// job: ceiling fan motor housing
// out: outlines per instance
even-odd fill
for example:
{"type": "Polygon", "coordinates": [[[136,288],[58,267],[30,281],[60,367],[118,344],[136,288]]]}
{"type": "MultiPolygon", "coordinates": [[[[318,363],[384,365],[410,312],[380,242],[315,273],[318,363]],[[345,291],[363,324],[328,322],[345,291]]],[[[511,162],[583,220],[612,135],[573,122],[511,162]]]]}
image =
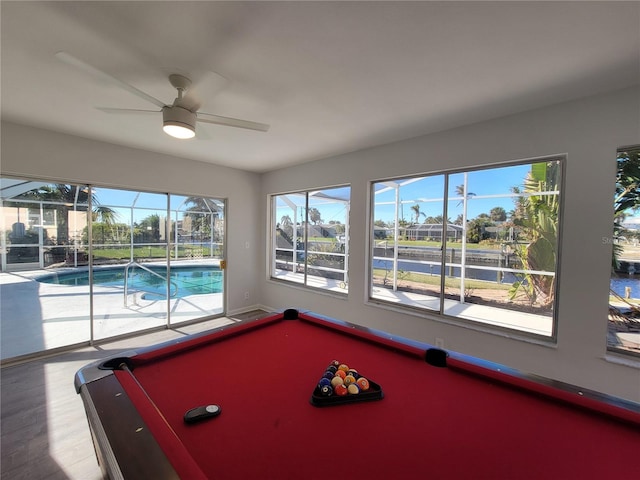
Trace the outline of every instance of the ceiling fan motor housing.
{"type": "Polygon", "coordinates": [[[166,106],[162,108],[163,118],[163,126],[171,125],[180,126],[195,130],[196,120],[196,114],[180,106],[166,106]]]}

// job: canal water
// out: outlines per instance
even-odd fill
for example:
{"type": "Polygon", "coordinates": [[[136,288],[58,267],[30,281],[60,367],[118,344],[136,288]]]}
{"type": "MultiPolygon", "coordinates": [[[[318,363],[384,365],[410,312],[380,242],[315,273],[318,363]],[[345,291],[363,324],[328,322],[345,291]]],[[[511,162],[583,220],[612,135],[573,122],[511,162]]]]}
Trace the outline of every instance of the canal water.
{"type": "MultiPolygon", "coordinates": [[[[399,261],[398,264],[398,270],[406,272],[417,272],[439,276],[441,266],[438,264],[421,264],[399,261]]],[[[499,272],[497,271],[474,269],[472,265],[468,265],[465,278],[497,282],[499,272]]],[[[380,260],[376,259],[373,263],[373,268],[380,269],[386,269],[390,271],[393,267],[392,260],[380,260]]],[[[502,275],[502,283],[511,284],[517,280],[515,275],[510,272],[505,272],[500,274],[502,275]]],[[[445,267],[445,274],[449,276],[460,277],[460,267],[445,267]]]]}
{"type": "MultiPolygon", "coordinates": [[[[623,276],[611,279],[611,289],[617,294],[623,297],[626,295],[626,287],[630,288],[630,294],[631,298],[640,298],[640,275],[633,275],[631,276],[623,276]]],[[[440,264],[418,264],[410,262],[399,261],[398,267],[400,271],[410,272],[417,272],[435,275],[440,276],[440,264]]],[[[487,270],[474,269],[472,264],[467,267],[466,278],[496,282],[498,278],[498,272],[487,270]]],[[[373,268],[392,270],[392,261],[388,260],[380,260],[378,259],[373,261],[373,268]]],[[[503,272],[501,283],[510,284],[518,280],[514,274],[510,272],[503,272]]],[[[451,269],[445,268],[445,274],[451,276],[460,277],[460,267],[455,267],[451,269]]]]}

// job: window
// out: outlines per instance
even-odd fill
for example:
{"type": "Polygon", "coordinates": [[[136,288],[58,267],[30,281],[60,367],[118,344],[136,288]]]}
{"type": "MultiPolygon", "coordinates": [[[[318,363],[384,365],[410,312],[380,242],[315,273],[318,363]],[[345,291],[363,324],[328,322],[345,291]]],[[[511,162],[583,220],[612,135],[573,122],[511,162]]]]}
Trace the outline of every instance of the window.
{"type": "Polygon", "coordinates": [[[271,278],[335,292],[347,293],[348,287],[349,213],[350,186],[275,195],[271,196],[272,239],[271,278]]]}
{"type": "Polygon", "coordinates": [[[378,181],[372,184],[371,193],[372,205],[370,299],[374,301],[546,337],[554,336],[554,311],[558,255],[558,232],[562,159],[556,157],[529,163],[378,181]]]}
{"type": "Polygon", "coordinates": [[[607,346],[611,350],[640,355],[640,146],[618,150],[617,157],[616,186],[614,204],[613,237],[604,239],[603,243],[613,243],[613,253],[610,286],[607,346]]]}

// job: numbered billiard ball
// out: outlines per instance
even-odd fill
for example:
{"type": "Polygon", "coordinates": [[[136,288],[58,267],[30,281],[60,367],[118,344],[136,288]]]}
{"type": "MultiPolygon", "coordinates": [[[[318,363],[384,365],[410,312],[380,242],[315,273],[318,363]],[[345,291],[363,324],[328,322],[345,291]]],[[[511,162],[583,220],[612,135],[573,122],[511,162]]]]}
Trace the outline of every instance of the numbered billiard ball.
{"type": "Polygon", "coordinates": [[[347,387],[341,384],[334,387],[334,393],[339,396],[343,396],[347,395],[348,391],[347,387]]]}
{"type": "Polygon", "coordinates": [[[360,389],[360,390],[365,391],[369,389],[370,387],[369,381],[365,378],[363,377],[361,377],[357,379],[356,383],[360,389]]]}
{"type": "Polygon", "coordinates": [[[328,397],[332,395],[333,393],[333,388],[329,385],[325,385],[320,388],[320,395],[324,397],[328,397]]]}
{"type": "Polygon", "coordinates": [[[360,390],[357,384],[353,383],[351,384],[349,384],[347,388],[349,394],[355,395],[353,394],[358,394],[360,390]]]}

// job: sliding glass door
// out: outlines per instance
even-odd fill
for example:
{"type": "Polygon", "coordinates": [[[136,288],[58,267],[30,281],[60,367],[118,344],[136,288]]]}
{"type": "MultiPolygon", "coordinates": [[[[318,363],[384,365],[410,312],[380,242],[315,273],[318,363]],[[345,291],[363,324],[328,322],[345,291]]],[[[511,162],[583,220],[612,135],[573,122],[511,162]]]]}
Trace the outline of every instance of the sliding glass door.
{"type": "Polygon", "coordinates": [[[171,322],[174,324],[189,321],[199,317],[219,315],[223,314],[224,268],[220,268],[225,254],[225,205],[223,201],[211,198],[170,195],[171,215],[169,240],[170,246],[172,288],[178,293],[172,296],[170,302],[171,322]]]}
{"type": "Polygon", "coordinates": [[[175,292],[168,290],[167,233],[167,194],[100,188],[93,188],[91,258],[93,321],[93,339],[102,339],[168,324],[168,299],[175,292]]]}
{"type": "Polygon", "coordinates": [[[109,338],[154,328],[224,315],[225,202],[221,199],[35,181],[3,177],[2,182],[2,210],[0,294],[2,298],[2,358],[21,356],[49,349],[109,338]]]}
{"type": "MultiPolygon", "coordinates": [[[[86,341],[90,339],[90,298],[86,282],[83,286],[77,279],[68,278],[65,285],[59,281],[57,272],[70,270],[69,265],[82,265],[81,256],[87,246],[84,237],[88,223],[89,199],[89,188],[84,185],[62,184],[0,177],[1,199],[0,219],[2,227],[0,231],[0,255],[2,270],[0,274],[0,334],[2,359],[24,355],[86,341]]],[[[86,254],[84,264],[86,270],[86,254]]]]}

